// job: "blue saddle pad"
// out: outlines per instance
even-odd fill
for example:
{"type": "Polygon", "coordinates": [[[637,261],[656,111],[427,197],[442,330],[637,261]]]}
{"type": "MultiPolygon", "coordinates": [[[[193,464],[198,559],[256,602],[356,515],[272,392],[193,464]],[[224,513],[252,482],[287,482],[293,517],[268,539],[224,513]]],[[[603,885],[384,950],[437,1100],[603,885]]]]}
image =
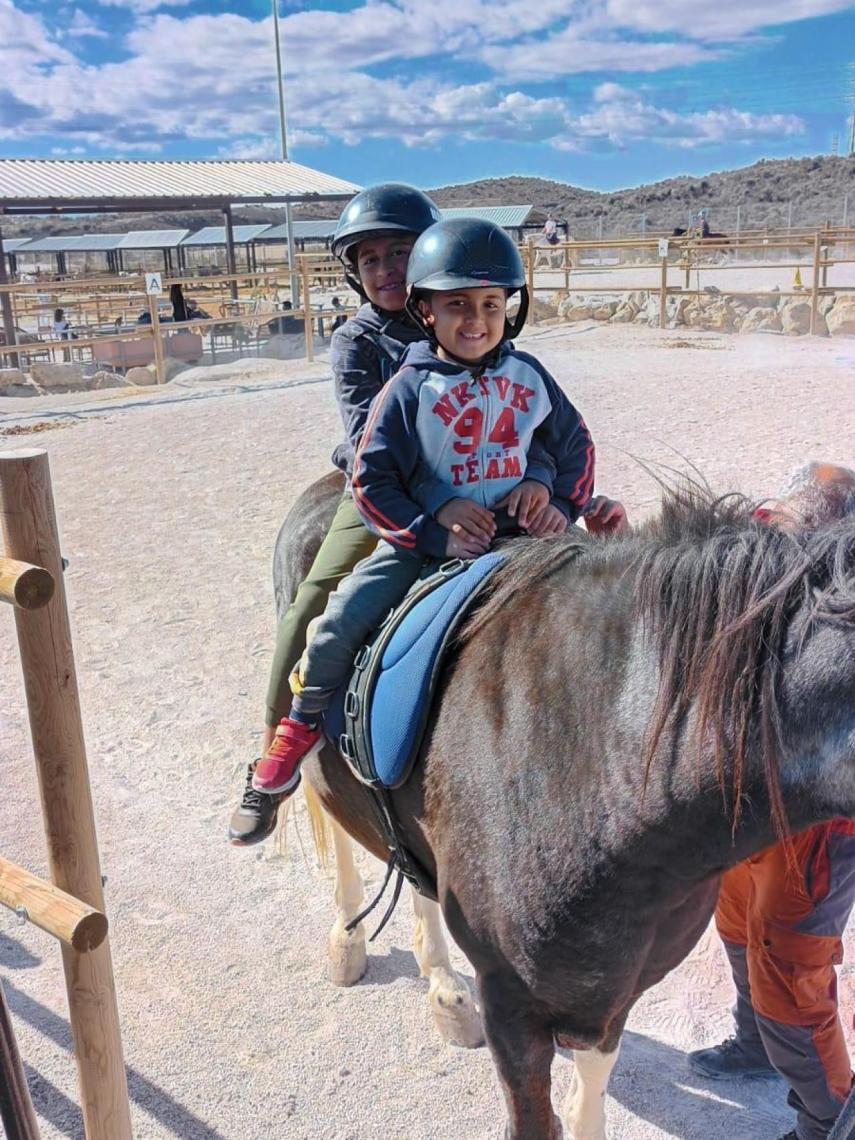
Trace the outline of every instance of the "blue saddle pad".
{"type": "Polygon", "coordinates": [[[431,577],[419,582],[359,655],[351,682],[339,695],[325,717],[325,733],[335,741],[362,781],[394,789],[406,781],[415,761],[429,715],[430,703],[442,663],[443,653],[478,594],[479,588],[504,559],[501,554],[489,553],[473,561],[447,564],[431,577]]]}

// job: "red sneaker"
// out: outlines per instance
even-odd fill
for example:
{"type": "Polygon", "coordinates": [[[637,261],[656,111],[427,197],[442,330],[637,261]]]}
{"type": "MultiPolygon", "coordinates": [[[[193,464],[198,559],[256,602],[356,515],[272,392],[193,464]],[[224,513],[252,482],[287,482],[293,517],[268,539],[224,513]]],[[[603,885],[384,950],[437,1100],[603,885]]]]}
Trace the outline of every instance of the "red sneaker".
{"type": "Polygon", "coordinates": [[[311,728],[304,723],[283,717],[276,731],[274,739],[265,756],[258,760],[251,784],[255,790],[269,794],[291,794],[299,784],[301,762],[319,746],[322,736],[321,728],[311,728]]]}

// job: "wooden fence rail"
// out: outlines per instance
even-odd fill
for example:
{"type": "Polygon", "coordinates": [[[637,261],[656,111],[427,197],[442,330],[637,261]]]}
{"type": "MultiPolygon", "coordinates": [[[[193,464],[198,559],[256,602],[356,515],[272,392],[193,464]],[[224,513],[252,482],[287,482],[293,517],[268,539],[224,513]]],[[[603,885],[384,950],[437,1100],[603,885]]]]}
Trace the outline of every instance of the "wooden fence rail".
{"type": "Polygon", "coordinates": [[[15,561],[43,566],[56,584],[52,598],[39,609],[14,609],[46,838],[51,881],[58,894],[9,863],[1,876],[4,902],[26,906],[32,919],[60,938],[74,1051],[78,1072],[86,1140],[132,1140],[128,1094],[109,941],[106,935],[102,882],[57,529],[47,452],[24,449],[0,453],[0,520],[7,556],[15,561]]]}

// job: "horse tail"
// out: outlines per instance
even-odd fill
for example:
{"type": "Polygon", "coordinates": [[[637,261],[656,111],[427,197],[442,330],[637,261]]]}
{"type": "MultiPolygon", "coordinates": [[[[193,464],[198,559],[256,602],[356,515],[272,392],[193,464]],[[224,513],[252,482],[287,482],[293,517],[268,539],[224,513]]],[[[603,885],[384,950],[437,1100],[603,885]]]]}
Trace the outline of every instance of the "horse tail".
{"type": "Polygon", "coordinates": [[[307,780],[302,780],[303,788],[311,829],[312,837],[318,859],[324,871],[330,868],[333,849],[333,832],[329,819],[321,804],[320,800],[316,793],[311,787],[307,780]]]}

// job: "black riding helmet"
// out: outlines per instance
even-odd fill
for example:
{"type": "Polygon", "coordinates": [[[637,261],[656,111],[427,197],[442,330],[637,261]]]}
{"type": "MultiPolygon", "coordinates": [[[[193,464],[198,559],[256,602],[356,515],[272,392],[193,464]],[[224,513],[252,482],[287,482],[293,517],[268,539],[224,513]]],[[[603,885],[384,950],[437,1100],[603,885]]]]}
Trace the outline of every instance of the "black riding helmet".
{"type": "Polygon", "coordinates": [[[505,320],[505,338],[512,338],[518,335],[525,323],[529,305],[529,296],[522,259],[514,241],[499,225],[478,218],[459,217],[438,222],[420,236],[413,247],[408,265],[407,280],[409,295],[407,306],[409,313],[422,327],[427,327],[418,306],[419,297],[435,291],[444,292],[460,289],[493,286],[504,287],[509,295],[520,292],[519,308],[513,320],[505,320]]]}
{"type": "Polygon", "coordinates": [[[331,251],[343,264],[347,281],[355,291],[364,296],[352,254],[355,246],[368,237],[384,237],[402,233],[418,235],[441,219],[440,211],[426,195],[414,187],[400,183],[384,183],[363,190],[350,201],[341,214],[331,245],[331,251]]]}

